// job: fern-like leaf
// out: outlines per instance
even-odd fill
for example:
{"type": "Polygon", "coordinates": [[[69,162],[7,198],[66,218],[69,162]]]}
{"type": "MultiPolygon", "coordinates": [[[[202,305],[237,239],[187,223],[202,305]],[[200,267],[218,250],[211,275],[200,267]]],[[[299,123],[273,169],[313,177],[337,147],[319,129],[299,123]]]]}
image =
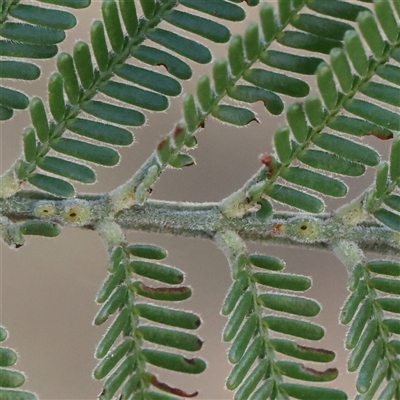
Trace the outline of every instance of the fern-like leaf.
{"type": "Polygon", "coordinates": [[[161,382],[153,373],[147,372],[147,366],[152,365],[178,372],[197,374],[203,372],[206,366],[205,362],[198,358],[186,358],[179,351],[197,352],[201,349],[202,341],[195,335],[186,331],[198,329],[201,320],[195,314],[158,305],[139,302],[143,298],[158,301],[181,301],[191,297],[191,288],[179,285],[183,282],[183,271],[153,261],[163,260],[168,254],[163,248],[152,245],[137,244],[129,246],[119,246],[111,249],[108,269],[110,274],[100,290],[96,299],[102,306],[94,320],[95,325],[102,325],[114,312],[118,314],[98,346],[96,352],[96,357],[101,359],[93,374],[96,379],[105,379],[104,388],[99,398],[103,400],[111,399],[120,388],[121,399],[140,398],[162,398],[160,392],[151,390],[158,389],[173,395],[192,397],[198,393],[190,394],[161,382]],[[137,275],[169,285],[152,287],[137,279],[137,275]],[[151,343],[168,348],[177,349],[178,353],[147,347],[151,343]],[[144,320],[156,322],[157,325],[143,323],[144,320]],[[170,326],[172,329],[162,327],[158,324],[170,326]],[[117,343],[120,337],[123,342],[117,343]],[[129,257],[135,257],[132,262],[129,257]]]}

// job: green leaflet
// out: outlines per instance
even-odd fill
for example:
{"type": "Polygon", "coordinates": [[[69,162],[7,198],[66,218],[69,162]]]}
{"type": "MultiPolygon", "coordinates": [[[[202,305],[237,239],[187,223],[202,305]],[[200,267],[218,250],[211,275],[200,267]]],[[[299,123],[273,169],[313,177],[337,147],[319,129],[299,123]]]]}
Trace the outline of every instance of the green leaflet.
{"type": "Polygon", "coordinates": [[[370,82],[362,87],[360,91],[367,96],[394,106],[399,107],[400,105],[400,89],[387,85],[379,83],[374,82],[370,82]]]}
{"type": "Polygon", "coordinates": [[[100,118],[104,120],[122,125],[135,126],[140,126],[144,124],[145,120],[145,116],[139,111],[127,108],[123,108],[115,105],[93,100],[82,105],[82,109],[89,114],[100,118]]]}
{"type": "Polygon", "coordinates": [[[214,62],[213,69],[213,75],[215,90],[218,95],[222,94],[226,89],[228,86],[230,79],[228,68],[228,64],[227,60],[223,59],[219,59],[214,62]]]}
{"type": "Polygon", "coordinates": [[[167,109],[169,105],[167,98],[159,94],[121,83],[112,81],[110,81],[100,89],[101,92],[109,96],[126,103],[154,111],[163,111],[167,109]]]}
{"type": "Polygon", "coordinates": [[[28,22],[32,24],[63,30],[71,29],[76,25],[77,21],[74,15],[68,12],[56,9],[52,9],[30,5],[24,4],[18,4],[17,6],[9,11],[9,14],[15,18],[28,22]]]}
{"type": "Polygon", "coordinates": [[[301,80],[284,75],[269,71],[261,69],[253,68],[254,69],[244,71],[243,78],[247,81],[255,85],[265,89],[284,94],[294,97],[305,97],[309,92],[309,88],[308,84],[301,80]]]}
{"type": "Polygon", "coordinates": [[[250,373],[235,394],[234,399],[237,400],[243,400],[247,399],[254,390],[261,380],[268,372],[268,360],[262,360],[250,373]]]}
{"type": "Polygon", "coordinates": [[[91,4],[91,0],[38,0],[43,3],[54,4],[59,6],[68,7],[76,9],[86,8],[87,7],[91,4]]]}
{"type": "Polygon", "coordinates": [[[370,283],[375,289],[388,293],[400,295],[400,286],[398,280],[384,278],[380,278],[374,277],[375,278],[371,278],[370,283]]]}
{"type": "Polygon", "coordinates": [[[275,16],[274,7],[267,3],[266,3],[261,6],[260,11],[260,20],[264,38],[266,43],[271,42],[274,38],[275,34],[278,30],[278,22],[275,16]]]}
{"type": "Polygon", "coordinates": [[[267,190],[266,194],[275,200],[289,205],[303,210],[308,212],[315,213],[320,213],[324,208],[324,203],[318,198],[292,188],[276,184],[273,187],[267,190]]]}
{"type": "Polygon", "coordinates": [[[374,217],[376,218],[385,225],[394,230],[399,231],[400,231],[400,215],[394,213],[386,209],[382,208],[379,209],[373,213],[374,217]]]}
{"type": "Polygon", "coordinates": [[[136,366],[136,355],[130,355],[124,360],[107,380],[103,386],[103,390],[100,396],[99,395],[99,400],[111,400],[114,395],[124,382],[129,375],[133,372],[136,366]]]}
{"type": "Polygon", "coordinates": [[[132,133],[125,129],[119,127],[90,120],[79,118],[69,119],[66,124],[66,127],[71,131],[77,134],[96,140],[106,143],[123,146],[129,145],[133,143],[133,137],[132,133]]]}
{"type": "MultiPolygon", "coordinates": [[[[356,384],[357,390],[361,393],[365,393],[371,387],[372,379],[383,351],[383,339],[379,338],[374,344],[371,349],[367,355],[361,368],[359,372],[356,384]]],[[[388,365],[386,365],[387,370],[388,365]]]]}
{"type": "Polygon", "coordinates": [[[400,86],[400,68],[396,66],[388,64],[377,68],[376,72],[378,76],[387,81],[395,84],[399,86],[400,86]]]}
{"type": "Polygon", "coordinates": [[[365,167],[362,165],[348,160],[344,158],[338,156],[334,154],[312,149],[306,151],[298,153],[298,158],[301,162],[314,168],[336,173],[348,176],[358,176],[362,175],[365,171],[365,167]]]}
{"type": "Polygon", "coordinates": [[[309,368],[302,364],[289,361],[277,361],[276,365],[280,370],[282,374],[292,378],[306,381],[317,382],[326,382],[331,381],[337,378],[338,374],[338,370],[335,368],[330,368],[324,371],[319,371],[309,368]]]}
{"type": "Polygon", "coordinates": [[[22,79],[25,80],[33,80],[37,79],[40,75],[40,71],[39,67],[34,64],[24,62],[16,61],[12,61],[0,60],[0,78],[22,79]]]}
{"type": "Polygon", "coordinates": [[[127,247],[128,252],[132,255],[138,257],[150,259],[161,260],[167,257],[168,252],[164,249],[160,247],[154,245],[142,244],[134,244],[136,245],[131,245],[127,247]]]}
{"type": "Polygon", "coordinates": [[[394,261],[388,260],[377,260],[373,261],[369,261],[366,265],[367,268],[374,273],[394,276],[400,276],[400,263],[394,261]]]}
{"type": "Polygon", "coordinates": [[[299,32],[291,31],[286,31],[279,34],[277,38],[278,43],[282,44],[282,45],[298,49],[301,49],[324,54],[329,54],[332,49],[338,47],[342,47],[342,42],[340,41],[317,36],[311,34],[299,32]]]}
{"type": "Polygon", "coordinates": [[[336,88],[336,84],[334,80],[333,73],[331,68],[328,64],[324,62],[319,65],[317,69],[317,83],[319,91],[326,107],[330,111],[334,110],[336,106],[338,99],[338,93],[336,88]]]}
{"type": "Polygon", "coordinates": [[[230,348],[228,356],[230,362],[234,364],[238,362],[242,357],[250,341],[256,330],[257,326],[257,314],[252,314],[245,322],[236,336],[230,348]]]}
{"type": "Polygon", "coordinates": [[[228,95],[233,99],[245,102],[252,103],[259,101],[262,101],[269,112],[274,115],[280,115],[284,108],[283,102],[280,97],[271,91],[256,87],[249,86],[245,85],[236,85],[228,89],[228,95]]]}
{"type": "MultiPolygon", "coordinates": [[[[394,210],[398,212],[400,212],[400,196],[393,195],[389,195],[384,199],[384,203],[394,210]]],[[[378,183],[378,180],[377,181],[378,183]]],[[[386,190],[386,187],[385,188],[386,190]]]]}
{"type": "Polygon", "coordinates": [[[223,303],[221,313],[224,315],[229,315],[233,310],[239,299],[243,294],[248,287],[248,283],[245,276],[243,274],[241,277],[234,281],[227,294],[223,303]]]}
{"type": "Polygon", "coordinates": [[[310,288],[312,283],[311,279],[305,276],[299,275],[285,274],[269,273],[261,272],[257,272],[252,275],[254,280],[258,283],[263,285],[277,288],[286,290],[301,291],[305,291],[310,288]]]}
{"type": "Polygon", "coordinates": [[[377,303],[380,305],[383,310],[391,312],[400,314],[400,299],[387,297],[385,298],[381,298],[377,299],[377,303]]]}
{"type": "Polygon", "coordinates": [[[175,33],[158,28],[155,29],[155,30],[148,33],[147,36],[149,39],[175,52],[196,62],[201,64],[205,64],[210,62],[212,58],[211,52],[206,47],[201,44],[194,41],[181,36],[175,33]]]}
{"type": "Polygon", "coordinates": [[[61,231],[60,227],[56,224],[44,221],[38,220],[31,220],[23,223],[19,226],[21,233],[25,235],[37,235],[49,237],[54,237],[58,236],[61,231]]]}
{"type": "Polygon", "coordinates": [[[117,151],[108,147],[94,145],[89,143],[72,139],[60,138],[61,139],[54,140],[51,146],[55,151],[77,158],[102,165],[108,166],[112,166],[116,165],[119,161],[119,155],[117,151]]]}
{"type": "Polygon", "coordinates": [[[51,193],[61,197],[70,197],[74,196],[75,192],[73,186],[69,183],[63,180],[53,177],[37,173],[35,173],[28,177],[29,183],[43,190],[51,193]]]}
{"type": "Polygon", "coordinates": [[[101,325],[107,320],[109,316],[113,314],[121,307],[125,304],[128,292],[127,287],[122,285],[117,288],[104,304],[97,314],[94,320],[94,325],[101,325]]]}
{"type": "Polygon", "coordinates": [[[346,340],[346,349],[353,349],[359,341],[361,334],[368,320],[372,314],[372,302],[368,298],[362,305],[354,318],[347,335],[346,340]]]}
{"type": "Polygon", "coordinates": [[[200,351],[203,342],[195,335],[184,332],[173,330],[152,326],[147,325],[138,327],[137,330],[142,335],[144,339],[153,343],[159,344],[164,346],[171,347],[183,350],[192,351],[200,351]]]}
{"type": "Polygon", "coordinates": [[[365,40],[376,58],[380,58],[382,55],[385,45],[385,44],[381,36],[375,19],[370,11],[364,11],[366,12],[361,12],[357,18],[358,25],[361,32],[365,40]]]}
{"type": "Polygon", "coordinates": [[[327,124],[328,127],[337,131],[357,136],[372,135],[384,140],[392,138],[394,134],[390,130],[365,120],[340,115],[330,120],[327,124]]]}
{"type": "Polygon", "coordinates": [[[131,339],[127,338],[104,358],[101,361],[96,367],[93,372],[93,377],[98,380],[102,379],[107,376],[127,352],[131,349],[133,342],[131,339]]]}
{"type": "Polygon", "coordinates": [[[317,36],[324,37],[330,39],[339,40],[343,40],[344,35],[347,30],[354,29],[351,25],[346,23],[309,14],[296,14],[291,19],[291,24],[298,29],[302,31],[308,32],[317,36]]]}
{"type": "Polygon", "coordinates": [[[64,118],[65,113],[66,109],[64,95],[64,84],[63,79],[61,73],[55,72],[50,75],[48,82],[48,98],[49,106],[51,113],[53,117],[57,122],[61,122],[64,118]]]}
{"type": "Polygon", "coordinates": [[[0,366],[3,367],[13,366],[17,361],[18,355],[17,357],[17,353],[14,350],[7,348],[0,347],[0,366]]]}
{"type": "Polygon", "coordinates": [[[129,309],[125,307],[121,311],[117,317],[116,317],[104,336],[103,337],[98,346],[95,354],[97,358],[103,358],[107,353],[115,342],[120,334],[128,323],[130,319],[130,313],[129,309]]]}
{"type": "Polygon", "coordinates": [[[252,307],[253,297],[251,292],[247,291],[242,297],[238,304],[237,304],[224,329],[223,336],[223,340],[227,342],[231,341],[235,336],[243,321],[245,317],[250,311],[252,307]]]}
{"type": "Polygon", "coordinates": [[[269,66],[280,69],[307,75],[314,75],[319,64],[324,61],[320,58],[314,57],[307,57],[286,53],[273,50],[263,51],[260,55],[260,61],[269,66]]]}
{"type": "Polygon", "coordinates": [[[119,264],[114,272],[109,275],[103,284],[98,293],[96,297],[96,302],[100,303],[104,303],[109,297],[114,290],[125,278],[125,268],[123,264],[119,264]]]}
{"type": "Polygon", "coordinates": [[[288,167],[283,170],[281,174],[282,178],[289,182],[320,192],[320,193],[334,197],[344,197],[347,193],[347,186],[343,182],[315,172],[310,170],[299,167],[288,167]]]}
{"type": "Polygon", "coordinates": [[[18,109],[25,109],[28,107],[29,103],[28,97],[22,92],[0,86],[0,105],[11,108],[18,109]]]}
{"type": "Polygon", "coordinates": [[[258,296],[258,301],[261,305],[270,309],[282,312],[298,315],[311,317],[316,316],[319,312],[321,308],[319,304],[315,301],[311,299],[298,296],[291,296],[284,294],[279,294],[265,293],[258,296]]]}
{"type": "Polygon", "coordinates": [[[283,339],[271,339],[271,343],[272,343],[276,351],[289,356],[304,360],[317,362],[321,362],[325,363],[333,360],[335,356],[334,352],[328,350],[309,347],[303,346],[289,340],[283,339]]]}
{"type": "Polygon", "coordinates": [[[303,143],[306,139],[308,135],[309,130],[304,111],[302,103],[291,103],[287,109],[286,118],[294,137],[299,143],[303,143]]]}
{"type": "Polygon", "coordinates": [[[263,317],[263,320],[271,330],[294,336],[316,341],[321,339],[324,335],[324,330],[321,326],[305,321],[300,320],[296,320],[291,318],[272,316],[263,317]]]}
{"type": "Polygon", "coordinates": [[[105,36],[104,26],[102,22],[95,19],[92,23],[90,31],[91,42],[93,50],[94,55],[99,69],[102,72],[106,70],[108,66],[109,60],[108,50],[106,41],[105,36]]]}
{"type": "Polygon", "coordinates": [[[199,11],[205,13],[209,14],[217,18],[225,19],[231,21],[239,21],[244,20],[246,15],[244,10],[240,7],[234,4],[230,3],[226,1],[215,2],[211,0],[204,0],[203,2],[199,2],[196,0],[181,0],[180,3],[185,6],[199,11]]]}
{"type": "MultiPolygon", "coordinates": [[[[268,256],[260,254],[253,254],[249,256],[249,259],[250,263],[259,268],[271,270],[278,271],[282,270],[285,266],[285,262],[283,260],[270,256],[268,256]]],[[[301,289],[304,290],[306,289],[301,289]]]]}
{"type": "Polygon", "coordinates": [[[352,351],[348,360],[347,365],[349,372],[353,372],[357,370],[361,362],[364,358],[371,343],[375,339],[377,332],[378,324],[376,320],[372,320],[368,325],[362,334],[356,346],[352,351]]]}
{"type": "Polygon", "coordinates": [[[200,326],[201,322],[200,318],[195,314],[184,311],[161,307],[145,304],[136,304],[134,308],[135,312],[142,317],[165,325],[180,327],[184,329],[196,329],[200,326]]]}
{"type": "Polygon", "coordinates": [[[49,45],[56,44],[61,42],[65,39],[65,35],[64,31],[57,29],[50,28],[46,28],[36,25],[32,25],[23,23],[5,22],[0,30],[1,36],[11,40],[24,43],[38,45],[49,45]]]}
{"type": "Polygon", "coordinates": [[[115,53],[118,53],[122,51],[124,43],[124,37],[120,20],[118,12],[118,8],[115,0],[104,0],[102,3],[102,14],[106,30],[111,46],[115,53]]]}
{"type": "Polygon", "coordinates": [[[387,327],[388,331],[396,334],[400,334],[400,320],[398,319],[385,319],[383,322],[383,324],[387,327]]]}
{"type": "Polygon", "coordinates": [[[364,164],[370,166],[374,166],[378,164],[380,160],[379,154],[374,150],[362,144],[357,143],[339,136],[326,133],[322,133],[313,137],[313,143],[317,145],[318,147],[336,154],[346,159],[364,164]]]}
{"type": "MultiPolygon", "coordinates": [[[[400,155],[400,136],[397,136],[394,140],[391,147],[390,156],[390,170],[389,168],[390,175],[390,179],[394,182],[400,183],[400,161],[399,163],[400,155]]],[[[399,117],[399,124],[400,122],[400,115],[399,117]]]]}
{"type": "Polygon", "coordinates": [[[25,129],[23,135],[24,150],[25,160],[28,162],[32,162],[35,160],[37,148],[36,147],[36,137],[34,129],[30,127],[26,128],[25,129]]]}
{"type": "Polygon", "coordinates": [[[327,2],[315,0],[310,0],[312,1],[307,2],[307,7],[319,13],[330,16],[351,21],[355,21],[359,13],[368,9],[360,5],[342,1],[332,2],[327,2]]]}
{"type": "Polygon", "coordinates": [[[73,57],[76,68],[82,85],[85,89],[91,88],[94,78],[94,74],[89,45],[85,42],[80,40],[80,41],[76,42],[74,46],[73,53],[73,57]]]}
{"type": "Polygon", "coordinates": [[[136,35],[138,27],[138,22],[135,1],[133,0],[119,0],[119,4],[120,12],[122,16],[126,30],[129,36],[133,37],[136,35]]]}
{"type": "Polygon", "coordinates": [[[159,73],[146,69],[138,67],[128,64],[124,64],[122,67],[117,69],[116,72],[118,76],[131,82],[150,89],[168,96],[176,96],[180,94],[181,90],[181,86],[179,82],[174,79],[159,73]]]}
{"type": "Polygon", "coordinates": [[[192,75],[192,71],[188,64],[174,56],[164,51],[154,48],[142,45],[131,50],[132,56],[147,64],[152,65],[162,65],[166,68],[169,73],[178,78],[185,80],[190,79],[192,75]]]}
{"type": "Polygon", "coordinates": [[[228,57],[230,69],[233,76],[238,77],[242,75],[245,65],[244,54],[243,39],[241,35],[236,35],[232,37],[232,38],[229,44],[228,51],[228,57]]]}
{"type": "Polygon", "coordinates": [[[57,67],[63,78],[64,89],[71,104],[77,104],[79,100],[80,94],[80,90],[78,80],[76,73],[72,56],[69,54],[64,52],[59,54],[57,58],[57,67]]]}
{"type": "Polygon", "coordinates": [[[288,395],[301,400],[319,400],[323,399],[336,400],[347,400],[347,395],[343,392],[339,390],[335,389],[326,388],[320,387],[315,387],[290,383],[284,383],[280,386],[284,389],[288,395]]]}
{"type": "Polygon", "coordinates": [[[358,307],[361,302],[365,297],[367,293],[367,287],[365,281],[361,281],[354,292],[353,291],[347,299],[341,311],[340,318],[340,322],[343,324],[348,324],[353,318],[358,307]]]}
{"type": "Polygon", "coordinates": [[[237,388],[243,380],[246,375],[256,359],[262,350],[263,346],[263,340],[261,337],[257,337],[253,342],[247,349],[245,353],[241,359],[233,368],[226,382],[226,386],[229,390],[233,390],[237,388]]]}
{"type": "Polygon", "coordinates": [[[249,124],[252,120],[257,120],[255,115],[252,110],[232,106],[228,105],[222,104],[221,105],[215,106],[212,111],[212,116],[222,121],[238,126],[244,126],[249,124]]]}
{"type": "Polygon", "coordinates": [[[171,24],[175,26],[203,37],[212,41],[216,43],[224,43],[228,41],[230,37],[230,33],[229,29],[225,26],[213,21],[199,16],[176,10],[172,10],[171,13],[167,14],[164,19],[171,24]]]}
{"type": "Polygon", "coordinates": [[[188,359],[182,356],[177,354],[169,353],[163,351],[143,349],[142,353],[148,363],[163,368],[175,371],[186,373],[194,374],[198,374],[202,372],[206,369],[206,364],[203,360],[198,358],[188,359]]]}
{"type": "Polygon", "coordinates": [[[345,34],[344,43],[344,47],[352,63],[354,68],[359,75],[363,76],[367,73],[368,67],[368,60],[363,46],[360,38],[358,34],[355,30],[351,30],[353,31],[349,31],[345,34]]]}
{"type": "Polygon", "coordinates": [[[313,127],[318,127],[324,120],[326,112],[322,104],[321,98],[317,95],[311,95],[306,98],[305,103],[305,110],[309,121],[313,127]]]}
{"type": "Polygon", "coordinates": [[[0,56],[17,57],[26,58],[41,59],[45,59],[54,57],[57,53],[58,49],[56,45],[37,45],[26,43],[16,43],[10,40],[0,40],[0,56]]]}
{"type": "Polygon", "coordinates": [[[92,183],[96,181],[96,175],[92,169],[84,165],[76,163],[56,157],[49,156],[39,159],[36,164],[42,169],[48,172],[68,178],[74,180],[84,183],[92,183]]]}
{"type": "Polygon", "coordinates": [[[130,263],[129,266],[133,272],[139,275],[166,283],[173,284],[179,284],[183,282],[184,278],[183,272],[178,269],[166,266],[167,265],[153,263],[142,261],[137,260],[130,263]]]}
{"type": "Polygon", "coordinates": [[[342,48],[334,48],[330,53],[330,62],[333,70],[339,82],[341,88],[344,93],[348,93],[351,89],[353,84],[353,80],[354,80],[350,66],[346,55],[342,48]]]}

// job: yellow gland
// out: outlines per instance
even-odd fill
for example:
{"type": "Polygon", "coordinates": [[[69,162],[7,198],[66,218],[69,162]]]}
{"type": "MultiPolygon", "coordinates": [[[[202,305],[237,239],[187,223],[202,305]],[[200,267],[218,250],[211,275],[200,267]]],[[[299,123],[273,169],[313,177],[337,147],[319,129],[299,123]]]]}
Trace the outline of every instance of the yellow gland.
{"type": "Polygon", "coordinates": [[[307,219],[302,219],[296,220],[287,224],[285,224],[285,228],[284,233],[288,236],[293,236],[297,238],[302,241],[309,242],[313,242],[319,240],[321,237],[321,233],[319,224],[316,220],[309,218],[305,218],[307,219]]]}
{"type": "Polygon", "coordinates": [[[64,210],[61,216],[67,223],[78,225],[82,225],[86,223],[90,216],[90,209],[86,202],[82,201],[75,201],[71,205],[67,205],[64,210]]]}
{"type": "Polygon", "coordinates": [[[51,202],[41,202],[35,209],[34,211],[36,216],[42,218],[50,217],[54,216],[56,212],[56,208],[54,204],[51,202]]]}

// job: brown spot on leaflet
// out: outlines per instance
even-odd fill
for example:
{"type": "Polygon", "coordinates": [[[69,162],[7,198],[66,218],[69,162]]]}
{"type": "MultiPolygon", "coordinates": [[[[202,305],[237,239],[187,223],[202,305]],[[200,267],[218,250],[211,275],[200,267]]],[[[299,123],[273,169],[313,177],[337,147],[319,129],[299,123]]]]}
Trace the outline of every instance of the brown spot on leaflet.
{"type": "Polygon", "coordinates": [[[379,139],[382,140],[388,140],[393,138],[393,133],[388,134],[390,135],[386,135],[376,132],[370,132],[365,135],[370,135],[374,136],[379,139]]]}
{"type": "Polygon", "coordinates": [[[151,292],[174,293],[184,292],[189,288],[184,286],[178,287],[156,287],[156,288],[148,286],[143,283],[140,283],[141,290],[151,293],[151,292]]]}
{"type": "Polygon", "coordinates": [[[309,350],[323,354],[335,355],[336,354],[332,351],[320,348],[315,348],[302,345],[296,343],[296,347],[300,350],[305,351],[311,351],[309,350]]]}
{"type": "Polygon", "coordinates": [[[195,363],[195,359],[191,358],[190,359],[185,357],[183,357],[184,361],[189,364],[192,365],[196,364],[195,363]]]}
{"type": "Polygon", "coordinates": [[[165,383],[159,381],[156,377],[156,376],[152,375],[150,382],[151,384],[159,389],[168,393],[176,395],[181,397],[185,397],[192,398],[197,396],[198,392],[197,391],[193,393],[189,394],[180,389],[176,388],[174,388],[165,383]]]}

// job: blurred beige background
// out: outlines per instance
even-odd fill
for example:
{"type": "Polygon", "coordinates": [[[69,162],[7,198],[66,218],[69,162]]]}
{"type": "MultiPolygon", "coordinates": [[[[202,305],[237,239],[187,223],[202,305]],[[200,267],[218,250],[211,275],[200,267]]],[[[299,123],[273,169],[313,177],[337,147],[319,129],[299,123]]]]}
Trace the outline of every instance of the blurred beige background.
{"type": "MultiPolygon", "coordinates": [[[[10,337],[6,344],[18,350],[20,357],[17,367],[29,376],[24,388],[37,392],[42,400],[72,400],[95,399],[101,390],[101,384],[91,378],[91,372],[95,366],[94,350],[106,327],[94,327],[91,322],[98,309],[94,301],[97,290],[106,276],[106,252],[97,234],[76,229],[64,229],[56,239],[29,238],[26,245],[14,252],[1,244],[0,286],[1,294],[0,323],[9,329],[10,337]]],[[[168,263],[186,271],[187,283],[194,288],[194,297],[182,305],[201,314],[203,321],[199,334],[205,341],[201,355],[209,362],[206,372],[198,376],[189,376],[157,370],[161,379],[190,392],[200,390],[198,400],[215,400],[232,399],[232,394],[224,389],[224,380],[231,371],[225,356],[229,346],[221,341],[221,332],[226,321],[220,314],[220,306],[231,281],[227,263],[222,253],[209,241],[141,233],[128,232],[130,242],[154,243],[169,249],[168,263]]],[[[258,154],[271,151],[271,136],[283,119],[269,116],[261,104],[254,107],[262,123],[251,123],[249,127],[241,129],[225,125],[211,119],[207,120],[205,129],[198,134],[199,147],[192,152],[198,165],[182,170],[167,170],[154,188],[152,198],[185,201],[217,201],[239,188],[259,167],[258,154]]],[[[342,348],[346,329],[337,322],[340,308],[347,295],[345,269],[331,254],[256,244],[250,244],[250,249],[284,258],[287,264],[287,271],[311,275],[315,286],[307,293],[323,303],[323,309],[316,321],[327,328],[325,339],[316,346],[337,350],[337,357],[332,366],[339,367],[342,372],[339,378],[333,385],[349,392],[349,399],[354,397],[354,376],[345,374],[346,354],[342,348]]],[[[172,99],[171,108],[167,113],[149,114],[146,126],[134,130],[137,143],[127,149],[122,149],[122,162],[115,169],[97,168],[98,184],[77,188],[82,192],[106,192],[124,182],[147,157],[161,138],[169,131],[180,117],[180,98],[172,99]]],[[[21,152],[21,132],[29,123],[28,111],[22,111],[12,121],[1,124],[1,167],[5,171],[21,152]]],[[[81,22],[70,33],[60,49],[70,51],[77,38],[87,39],[90,22],[99,15],[100,1],[95,0],[90,8],[76,12],[81,22]]],[[[45,95],[48,74],[55,69],[55,60],[43,61],[43,73],[40,80],[26,85],[16,84],[31,95],[45,95]]],[[[369,184],[372,176],[370,172],[358,180],[348,180],[350,187],[349,196],[353,197],[369,184]]],[[[191,92],[201,69],[196,67],[192,80],[183,89],[191,92]]],[[[226,45],[213,46],[215,58],[225,55],[226,45]]],[[[344,200],[326,201],[330,210],[339,206],[344,200]]],[[[248,21],[234,26],[233,33],[240,32],[248,21]]],[[[251,21],[259,19],[254,12],[248,16],[251,21]]],[[[212,67],[206,65],[201,71],[209,73],[212,67]]]]}

